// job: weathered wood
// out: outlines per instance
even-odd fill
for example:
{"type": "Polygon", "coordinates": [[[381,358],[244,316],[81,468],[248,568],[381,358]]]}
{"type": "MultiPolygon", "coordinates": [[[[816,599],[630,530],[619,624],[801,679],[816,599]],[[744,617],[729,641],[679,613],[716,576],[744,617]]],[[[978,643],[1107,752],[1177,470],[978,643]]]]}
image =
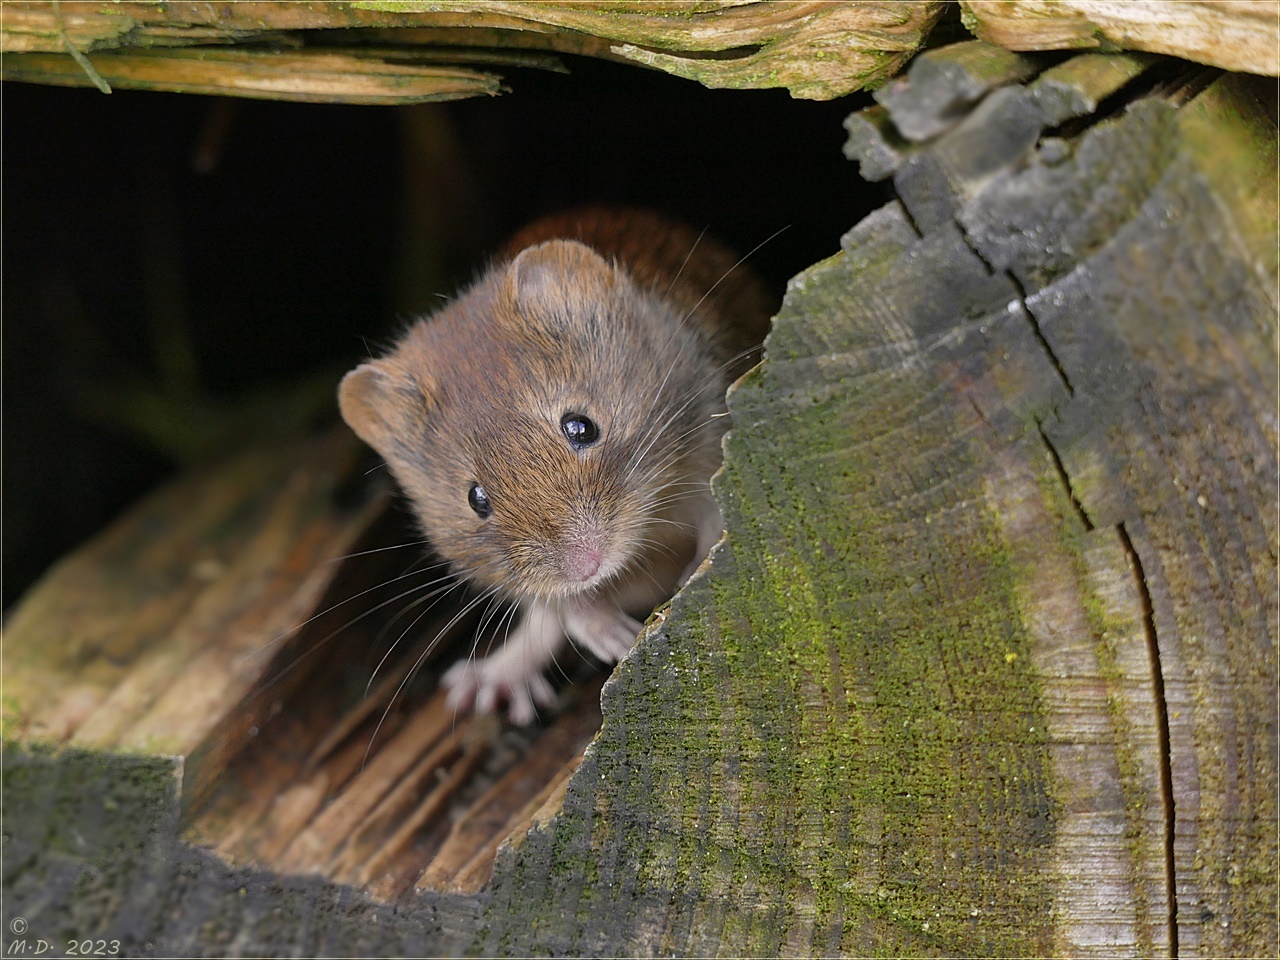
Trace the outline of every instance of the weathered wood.
{"type": "Polygon", "coordinates": [[[1079,117],[1086,117],[1095,112],[1106,99],[1118,93],[1160,63],[1159,58],[1138,53],[1123,55],[1079,55],[1044,71],[1030,87],[1030,93],[1037,105],[1045,126],[1054,127],[1079,117]]]}
{"type": "Polygon", "coordinates": [[[1019,82],[1035,75],[1047,65],[1044,59],[1007,52],[977,41],[954,44],[927,52],[913,60],[906,74],[875,91],[874,98],[891,112],[897,133],[911,141],[928,141],[951,127],[991,90],[1019,82]]]}
{"type": "MultiPolygon", "coordinates": [[[[1276,526],[1274,422],[1266,410],[1275,398],[1275,244],[1245,245],[1240,238],[1247,220],[1221,211],[1238,193],[1237,176],[1261,189],[1248,220],[1275,222],[1275,131],[1250,86],[1229,78],[1216,84],[1179,112],[1154,97],[1132,107],[1126,123],[1105,125],[1068,155],[1005,180],[959,215],[968,235],[996,270],[1009,270],[1026,292],[1026,304],[1073,395],[1043,422],[1045,438],[1059,458],[1084,522],[1096,537],[1114,535],[1136,579],[1156,677],[1154,699],[1165,704],[1168,767],[1160,790],[1167,820],[1165,836],[1176,897],[1177,944],[1184,953],[1210,956],[1270,951],[1276,936],[1274,905],[1267,906],[1260,887],[1275,883],[1275,769],[1266,757],[1275,751],[1276,526]],[[1114,202],[1102,206],[1079,192],[1082,181],[1114,202]],[[1232,156],[1233,169],[1214,160],[1219,147],[1232,156]],[[1028,207],[1026,196],[1044,197],[1044,206],[1028,207]],[[1096,267],[1081,271],[1081,256],[1096,267]]],[[[1126,688],[1112,696],[1131,716],[1150,713],[1126,688]]]]}
{"type": "MultiPolygon", "coordinates": [[[[1275,885],[1275,587],[1274,276],[1217,197],[1235,194],[1226,167],[1203,163],[1191,127],[1248,149],[1237,160],[1251,184],[1271,163],[1275,132],[1249,88],[1224,80],[1183,106],[1155,94],[1038,157],[1034,136],[987,135],[1010,149],[1000,167],[975,124],[1007,121],[993,111],[937,142],[972,177],[924,235],[894,206],[863,221],[838,257],[797,278],[768,343],[766,363],[730,396],[735,423],[720,488],[729,540],[610,681],[601,735],[568,790],[561,820],[533,835],[495,872],[495,905],[481,951],[625,950],[767,954],[1267,955],[1276,948],[1275,885]],[[991,237],[1007,239],[1027,262],[1003,266],[991,237]],[[545,924],[572,903],[577,922],[545,924]]],[[[1275,224],[1274,179],[1255,217],[1275,224]]],[[[943,192],[949,183],[915,180],[899,190],[943,192]]]]}
{"type": "Polygon", "coordinates": [[[4,78],[87,85],[94,81],[66,53],[71,43],[109,83],[138,88],[360,103],[396,102],[394,77],[405,80],[400,103],[498,92],[498,76],[466,66],[477,61],[494,65],[555,65],[544,58],[512,58],[506,47],[578,53],[643,64],[716,87],[783,87],[799,98],[830,99],[885,81],[920,45],[945,6],[939,1],[824,3],[811,0],[601,3],[446,0],[442,2],[332,3],[116,3],[105,10],[94,2],[5,3],[0,31],[4,78]],[[438,66],[415,65],[412,52],[448,43],[438,66]],[[357,55],[352,48],[363,42],[381,46],[357,55]],[[216,45],[241,44],[235,51],[215,52],[216,45]],[[460,55],[457,46],[480,48],[460,55]],[[181,54],[171,48],[198,47],[181,54]],[[316,49],[337,43],[339,50],[316,49]]]}
{"type": "MultiPolygon", "coordinates": [[[[1071,141],[1045,140],[1017,174],[960,176],[982,153],[959,125],[936,146],[950,161],[916,166],[918,176],[894,180],[912,213],[937,212],[937,231],[954,217],[983,261],[1012,280],[1010,310],[1023,311],[1065,394],[1034,416],[1079,522],[1073,563],[1081,572],[1086,630],[1057,587],[1064,575],[1036,575],[1027,593],[1053,637],[1045,694],[1069,751],[1058,756],[1059,782],[1076,785],[1059,828],[1065,952],[1116,946],[1117,901],[1136,906],[1133,948],[1213,955],[1274,951],[1275,911],[1260,902],[1274,878],[1275,772],[1260,758],[1275,749],[1275,507],[1275,430],[1264,411],[1275,402],[1275,136],[1267,111],[1247,85],[1224,79],[1175,111],[1182,95],[1148,96],[1116,120],[1071,141]],[[1107,712],[1114,757],[1078,738],[1107,712]],[[1066,870],[1071,861],[1098,869],[1130,891],[1088,883],[1089,869],[1066,870]],[[1106,849],[1108,835],[1127,838],[1128,854],[1106,849]],[[1089,710],[1090,676],[1103,681],[1089,710]],[[1244,870],[1251,880],[1230,884],[1244,870]]],[[[1022,495],[1004,494],[998,514],[1015,526],[1032,522],[1018,499],[1035,500],[1024,478],[1022,495]]],[[[1024,570],[1052,570],[1053,553],[1042,546],[1021,559],[1024,570]]],[[[1011,350],[1012,368],[998,379],[1005,404],[1018,353],[1011,350]]],[[[984,420],[993,422],[993,397],[975,401],[984,420]]]]}
{"type": "Polygon", "coordinates": [[[1010,95],[1018,100],[1020,113],[1031,107],[1033,130],[1054,127],[1097,110],[1100,104],[1152,70],[1162,61],[1145,54],[1076,56],[1054,67],[1030,57],[1012,59],[997,54],[995,62],[979,69],[981,51],[992,49],[982,43],[962,43],[925,53],[916,59],[908,73],[877,93],[877,100],[892,107],[879,106],[852,113],[844,123],[849,136],[845,146],[846,157],[859,162],[861,177],[874,183],[897,173],[920,141],[930,141],[965,120],[973,103],[999,85],[1040,74],[1025,90],[1004,94],[986,109],[993,113],[1007,110],[1002,101],[1010,95]],[[913,132],[909,139],[902,126],[913,132]]]}
{"type": "MultiPolygon", "coordinates": [[[[467,69],[457,65],[437,66],[378,59],[378,50],[348,52],[183,48],[97,53],[92,59],[95,71],[113,88],[136,89],[308,102],[337,102],[372,105],[429,102],[498,94],[502,88],[497,74],[467,69]]],[[[73,59],[49,52],[6,56],[4,79],[83,87],[89,78],[73,59]]],[[[506,60],[516,66],[548,66],[548,60],[527,56],[506,60]]],[[[434,57],[464,62],[467,58],[440,51],[434,57]]],[[[497,54],[487,59],[491,65],[505,58],[497,54]]],[[[418,59],[432,60],[430,52],[418,59]]]]}
{"type": "MultiPolygon", "coordinates": [[[[408,103],[497,93],[502,79],[492,68],[523,65],[559,69],[556,61],[532,53],[513,56],[511,49],[576,53],[645,65],[720,88],[784,87],[797,97],[826,99],[877,87],[895,75],[922,43],[946,6],[939,0],[849,3],[740,0],[598,3],[459,0],[312,4],[256,2],[230,4],[49,2],[19,0],[0,6],[0,41],[5,79],[329,102],[408,103]]],[[[1159,51],[1230,69],[1277,75],[1280,16],[1268,1],[1108,3],[1097,0],[998,2],[964,2],[964,23],[981,38],[1012,50],[1098,49],[1159,51]]],[[[920,132],[904,112],[901,131],[914,140],[936,134],[925,116],[920,132]]],[[[952,113],[977,98],[962,70],[952,113]]],[[[996,60],[989,51],[977,58],[999,73],[996,60]]],[[[943,57],[968,55],[954,47],[943,57]]]]}
{"type": "Polygon", "coordinates": [[[1011,50],[1098,49],[1107,52],[1138,50],[1171,55],[1231,70],[1274,76],[1280,73],[1280,10],[1272,0],[1197,0],[1125,2],[1101,0],[960,0],[966,27],[983,40],[1011,50]]]}
{"type": "MultiPolygon", "coordinates": [[[[222,756],[241,747],[262,715],[238,710],[247,694],[272,670],[273,653],[313,611],[340,568],[330,561],[348,551],[383,506],[372,502],[353,510],[333,502],[334,493],[354,464],[359,448],[343,433],[337,432],[285,450],[258,448],[238,456],[210,477],[204,469],[142,504],[128,518],[55,567],[24,599],[5,624],[5,736],[96,748],[196,757],[208,750],[222,756]]],[[[194,760],[186,769],[188,791],[205,775],[194,760]]],[[[209,754],[211,776],[220,767],[209,754]]]]}
{"type": "MultiPolygon", "coordinates": [[[[6,756],[6,805],[18,804],[7,904],[37,928],[117,930],[167,953],[484,954],[1267,956],[1276,953],[1276,815],[1277,459],[1275,126],[1246,78],[1129,88],[1132,63],[1104,82],[1093,59],[1062,89],[999,88],[936,139],[911,146],[894,176],[900,198],[852,229],[838,254],[794,278],[759,367],[730,394],[734,425],[717,488],[729,531],[700,574],[659,614],[604,688],[602,730],[559,797],[553,780],[528,832],[500,850],[487,888],[474,896],[415,891],[390,912],[337,885],[229,868],[177,839],[165,777],[140,775],[139,797],[110,794],[140,825],[75,804],[94,825],[82,850],[57,825],[55,797],[107,781],[94,756],[6,756]],[[1133,102],[1040,139],[1057,117],[1116,97],[1133,102]],[[51,856],[23,837],[48,835],[67,846],[51,856]],[[74,910],[47,890],[76,890],[74,910]],[[95,875],[84,856],[110,862],[95,875]]],[[[310,817],[319,783],[302,782],[291,823],[310,817]]],[[[421,843],[444,849],[450,830],[438,826],[421,843]]]]}

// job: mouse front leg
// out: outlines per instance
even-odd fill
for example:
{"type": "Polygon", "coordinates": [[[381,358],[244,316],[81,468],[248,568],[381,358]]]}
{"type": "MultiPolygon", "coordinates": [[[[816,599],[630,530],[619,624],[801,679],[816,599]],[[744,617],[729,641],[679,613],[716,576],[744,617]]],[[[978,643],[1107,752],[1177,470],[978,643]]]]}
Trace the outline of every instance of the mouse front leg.
{"type": "Polygon", "coordinates": [[[605,663],[615,663],[627,654],[634,643],[642,625],[618,606],[616,602],[606,598],[573,599],[564,606],[564,629],[570,640],[605,663]]]}
{"type": "Polygon", "coordinates": [[[565,630],[558,605],[534,601],[521,603],[521,621],[509,634],[500,650],[482,659],[467,658],[456,663],[445,674],[441,682],[450,688],[448,704],[455,709],[465,709],[470,705],[479,713],[493,712],[501,698],[506,698],[509,718],[514,725],[526,725],[536,718],[536,705],[551,708],[556,702],[555,694],[544,674],[544,668],[552,663],[565,638],[565,630]]]}

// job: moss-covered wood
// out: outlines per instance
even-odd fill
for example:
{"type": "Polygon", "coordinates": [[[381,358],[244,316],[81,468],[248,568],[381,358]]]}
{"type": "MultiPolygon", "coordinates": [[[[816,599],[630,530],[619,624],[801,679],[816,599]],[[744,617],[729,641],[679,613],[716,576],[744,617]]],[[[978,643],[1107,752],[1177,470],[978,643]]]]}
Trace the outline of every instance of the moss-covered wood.
{"type": "MultiPolygon", "coordinates": [[[[1151,76],[1144,61],[1092,57],[1034,63],[1025,85],[995,88],[920,141],[900,136],[893,114],[930,98],[888,98],[869,124],[854,123],[853,155],[870,150],[900,197],[849,231],[840,252],[793,279],[761,365],[731,393],[734,428],[717,486],[729,532],[703,569],[649,627],[605,688],[603,729],[556,802],[531,817],[539,826],[500,851],[491,883],[478,895],[412,894],[391,913],[342,887],[229,867],[181,843],[161,816],[155,845],[113,846],[110,830],[76,849],[24,847],[5,901],[37,930],[123,931],[155,952],[452,953],[508,954],[1262,956],[1276,953],[1276,805],[1277,467],[1275,126],[1247,80],[1176,71],[1151,76]]],[[[49,757],[9,751],[5,791],[25,837],[66,831],[57,797],[113,770],[92,755],[49,757]]]]}
{"type": "MultiPolygon", "coordinates": [[[[795,279],[767,346],[767,362],[731,395],[735,426],[720,487],[729,539],[606,687],[604,726],[553,830],[530,838],[497,874],[499,907],[480,950],[556,951],[583,944],[668,952],[1020,955],[1265,955],[1275,948],[1275,587],[1274,280],[1268,252],[1243,243],[1220,164],[1203,164],[1207,115],[1223,125],[1214,139],[1251,140],[1239,164],[1274,176],[1274,131],[1249,86],[1223,79],[1181,108],[1177,83],[1072,138],[1036,143],[1043,87],[1011,88],[996,111],[979,108],[909,159],[896,178],[903,201],[870,217],[848,235],[843,254],[795,279]],[[567,924],[538,922],[571,904],[567,924]]],[[[1259,202],[1274,225],[1274,186],[1259,202]]]]}
{"type": "Polygon", "coordinates": [[[102,3],[67,1],[56,6],[46,2],[5,3],[0,23],[3,77],[47,83],[110,86],[285,99],[364,103],[414,102],[498,93],[503,66],[557,66],[543,51],[583,54],[650,66],[715,87],[785,88],[798,98],[829,99],[884,82],[917,50],[946,5],[939,1],[832,3],[719,0],[712,2],[500,2],[481,0],[434,2],[234,3],[102,3]]]}

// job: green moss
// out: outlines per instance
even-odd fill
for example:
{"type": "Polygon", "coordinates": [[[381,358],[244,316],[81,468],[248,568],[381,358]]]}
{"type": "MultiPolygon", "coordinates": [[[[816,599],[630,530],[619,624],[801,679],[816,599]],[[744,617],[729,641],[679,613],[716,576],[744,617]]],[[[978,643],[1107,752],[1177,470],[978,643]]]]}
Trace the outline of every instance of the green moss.
{"type": "MultiPolygon", "coordinates": [[[[571,851],[588,848],[601,865],[600,883],[617,883],[619,865],[636,865],[638,887],[662,902],[690,903],[688,921],[715,905],[719,950],[753,955],[777,953],[788,930],[844,931],[840,951],[855,954],[1039,954],[1051,949],[1052,897],[1044,872],[1053,835],[1053,794],[1043,713],[1013,556],[985,494],[990,453],[985,434],[971,429],[972,407],[948,385],[947,371],[902,361],[898,353],[911,317],[884,318],[884,305],[919,266],[915,233],[890,212],[859,227],[846,241],[846,252],[807,271],[793,283],[766,349],[767,361],[738,385],[730,400],[736,424],[716,488],[730,534],[705,575],[691,583],[618,671],[605,699],[605,723],[594,749],[597,765],[574,780],[584,799],[557,824],[557,851],[572,871],[582,867],[571,851]],[[803,901],[813,914],[790,911],[803,901]]],[[[509,908],[504,898],[492,907],[490,918],[509,908]]],[[[519,942],[536,951],[538,937],[519,942]]]]}
{"type": "MultiPolygon", "coordinates": [[[[3,771],[6,834],[15,839],[7,854],[21,863],[25,849],[78,857],[89,851],[90,861],[98,870],[113,876],[140,867],[140,854],[162,840],[178,823],[177,768],[172,759],[95,753],[88,751],[5,741],[3,771]]],[[[128,877],[122,876],[107,888],[123,889],[128,877]]]]}
{"type": "Polygon", "coordinates": [[[14,694],[4,694],[0,701],[0,738],[7,744],[13,737],[14,733],[20,724],[21,718],[21,702],[14,694]]]}

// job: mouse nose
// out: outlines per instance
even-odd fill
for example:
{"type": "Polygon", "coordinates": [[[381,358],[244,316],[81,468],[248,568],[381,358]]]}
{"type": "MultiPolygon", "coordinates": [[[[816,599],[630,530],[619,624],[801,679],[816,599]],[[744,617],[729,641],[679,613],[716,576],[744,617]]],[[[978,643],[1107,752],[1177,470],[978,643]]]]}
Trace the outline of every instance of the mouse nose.
{"type": "Polygon", "coordinates": [[[598,549],[583,548],[585,549],[571,549],[566,558],[566,571],[572,580],[583,582],[590,580],[598,571],[603,562],[603,552],[598,549]]]}
{"type": "Polygon", "coordinates": [[[596,575],[603,564],[605,553],[602,534],[596,530],[591,530],[575,538],[567,545],[564,556],[564,565],[567,578],[576,582],[586,582],[596,575]]]}

